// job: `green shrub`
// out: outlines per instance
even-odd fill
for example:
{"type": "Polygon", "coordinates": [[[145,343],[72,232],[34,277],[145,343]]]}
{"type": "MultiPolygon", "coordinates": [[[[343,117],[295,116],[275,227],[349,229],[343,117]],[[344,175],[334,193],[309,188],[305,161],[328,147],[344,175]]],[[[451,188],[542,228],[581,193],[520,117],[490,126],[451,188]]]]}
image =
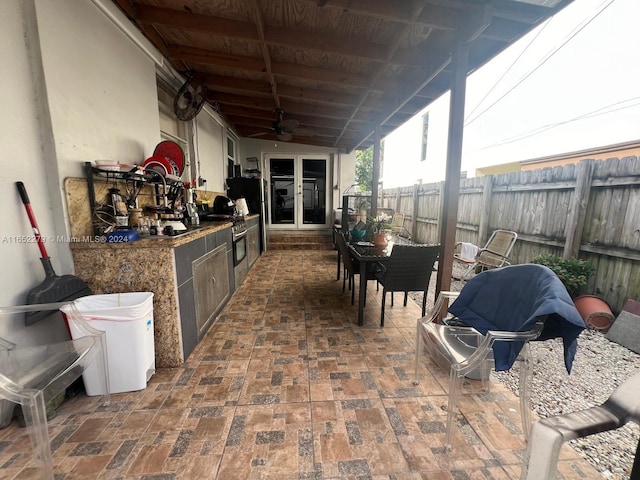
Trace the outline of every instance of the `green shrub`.
{"type": "Polygon", "coordinates": [[[588,260],[578,259],[574,258],[570,259],[565,259],[561,256],[549,254],[541,254],[532,261],[532,263],[544,265],[551,269],[559,278],[565,286],[572,299],[578,296],[581,288],[587,285],[589,277],[596,271],[588,260]]]}

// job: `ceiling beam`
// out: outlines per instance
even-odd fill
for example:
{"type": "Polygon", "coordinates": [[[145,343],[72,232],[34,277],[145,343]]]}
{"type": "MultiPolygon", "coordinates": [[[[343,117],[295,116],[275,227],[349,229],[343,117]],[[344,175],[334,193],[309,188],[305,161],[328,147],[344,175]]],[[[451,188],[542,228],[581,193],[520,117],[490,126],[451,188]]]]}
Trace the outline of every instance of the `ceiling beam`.
{"type": "MultiPolygon", "coordinates": [[[[336,139],[336,143],[340,142],[344,134],[349,127],[350,121],[358,115],[360,109],[367,99],[377,81],[383,75],[383,69],[379,67],[373,74],[370,79],[369,87],[360,97],[359,103],[352,111],[350,116],[345,123],[342,132],[336,139]]],[[[393,39],[392,43],[387,53],[387,59],[390,60],[396,54],[400,47],[401,42],[405,39],[410,27],[407,23],[398,27],[393,39]]],[[[425,0],[420,2],[416,1],[412,6],[411,17],[410,15],[411,20],[417,18],[422,12],[426,4],[425,0]]],[[[375,126],[376,129],[382,124],[378,122],[375,126]]]]}
{"type": "Polygon", "coordinates": [[[272,65],[271,56],[268,47],[264,42],[265,36],[265,28],[263,16],[257,0],[251,0],[253,14],[256,28],[260,42],[261,49],[266,72],[269,82],[271,94],[273,98],[275,107],[280,109],[280,100],[278,96],[276,81],[272,71],[272,65]]]}
{"type": "MultiPolygon", "coordinates": [[[[175,45],[170,45],[169,50],[169,55],[171,59],[188,63],[194,63],[202,65],[209,65],[213,67],[222,66],[233,69],[264,73],[264,64],[262,60],[254,57],[235,55],[197,48],[175,45]]],[[[368,84],[368,76],[355,74],[349,72],[320,67],[313,67],[296,64],[272,62],[272,74],[295,78],[299,78],[339,85],[344,84],[352,87],[365,88],[368,84]]]]}
{"type": "MultiPolygon", "coordinates": [[[[322,103],[344,105],[355,105],[353,94],[343,93],[335,91],[314,89],[310,88],[290,86],[279,83],[277,87],[277,92],[280,97],[287,97],[293,99],[322,103]]],[[[228,76],[216,75],[201,75],[208,88],[214,90],[238,93],[253,94],[253,93],[266,94],[270,93],[270,88],[269,83],[228,76]]]]}
{"type": "Polygon", "coordinates": [[[363,58],[370,61],[387,63],[387,56],[388,46],[365,39],[340,37],[334,34],[323,34],[313,31],[263,25],[262,33],[253,23],[226,19],[219,17],[191,13],[179,10],[143,5],[139,5],[136,11],[136,21],[146,25],[158,25],[187,30],[204,32],[210,35],[250,41],[266,45],[282,46],[292,48],[301,48],[351,57],[363,58]]]}

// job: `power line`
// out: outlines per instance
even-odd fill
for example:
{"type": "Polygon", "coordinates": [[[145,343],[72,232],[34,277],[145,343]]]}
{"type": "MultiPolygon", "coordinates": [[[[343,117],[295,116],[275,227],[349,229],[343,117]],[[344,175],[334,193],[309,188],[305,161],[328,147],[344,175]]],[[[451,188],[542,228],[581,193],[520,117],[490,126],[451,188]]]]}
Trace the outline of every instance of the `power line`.
{"type": "Polygon", "coordinates": [[[534,136],[551,129],[577,121],[595,117],[634,107],[640,105],[640,97],[635,97],[616,102],[578,116],[563,121],[541,126],[527,132],[522,133],[481,148],[478,150],[483,150],[519,141],[534,136]],[[635,103],[610,110],[608,110],[612,107],[626,103],[632,101],[636,101],[635,103]]]}
{"type": "Polygon", "coordinates": [[[561,44],[549,53],[531,70],[527,73],[502,95],[477,115],[473,118],[465,122],[464,127],[468,126],[488,111],[516,88],[550,59],[563,47],[610,6],[614,0],[608,0],[608,3],[604,2],[601,5],[601,9],[597,12],[583,24],[577,27],[569,35],[561,44]]]}
{"type": "Polygon", "coordinates": [[[498,85],[511,70],[521,57],[526,53],[529,48],[533,43],[550,23],[552,18],[547,19],[540,29],[538,30],[536,34],[514,60],[505,70],[502,75],[501,75],[468,115],[466,115],[465,121],[469,119],[495,89],[498,85]]]}

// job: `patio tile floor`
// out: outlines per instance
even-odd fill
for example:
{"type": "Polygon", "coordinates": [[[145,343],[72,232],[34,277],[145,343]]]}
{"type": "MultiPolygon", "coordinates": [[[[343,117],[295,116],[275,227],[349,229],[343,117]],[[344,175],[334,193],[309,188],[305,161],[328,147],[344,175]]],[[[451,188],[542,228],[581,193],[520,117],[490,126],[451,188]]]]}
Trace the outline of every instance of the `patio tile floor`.
{"type": "MultiPolygon", "coordinates": [[[[502,385],[493,381],[491,393],[481,392],[479,382],[467,381],[458,416],[453,451],[443,449],[446,415],[448,374],[425,361],[419,385],[413,385],[414,334],[420,308],[412,301],[404,308],[399,294],[394,308],[388,300],[384,328],[379,327],[381,293],[370,281],[364,327],[357,326],[357,306],[350,305],[350,292],[342,293],[342,280],[336,281],[336,252],[269,251],[263,254],[183,368],[159,369],[143,391],[112,395],[112,405],[100,406],[99,397],[77,396],[65,402],[49,425],[57,479],[275,479],[279,480],[344,479],[398,480],[439,479],[518,479],[524,446],[517,398],[502,385]]],[[[39,478],[26,431],[14,423],[0,432],[0,478],[39,478]]],[[[564,479],[600,478],[600,474],[565,444],[558,467],[564,479]]]]}

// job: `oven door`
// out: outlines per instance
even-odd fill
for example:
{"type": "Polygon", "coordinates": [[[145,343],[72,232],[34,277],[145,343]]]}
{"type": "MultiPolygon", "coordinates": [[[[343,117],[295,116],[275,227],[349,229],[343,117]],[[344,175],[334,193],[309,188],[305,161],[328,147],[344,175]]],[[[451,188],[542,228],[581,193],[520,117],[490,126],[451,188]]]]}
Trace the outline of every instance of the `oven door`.
{"type": "Polygon", "coordinates": [[[247,251],[247,232],[246,230],[240,233],[234,234],[233,239],[233,252],[234,266],[238,266],[246,257],[247,251]]]}

